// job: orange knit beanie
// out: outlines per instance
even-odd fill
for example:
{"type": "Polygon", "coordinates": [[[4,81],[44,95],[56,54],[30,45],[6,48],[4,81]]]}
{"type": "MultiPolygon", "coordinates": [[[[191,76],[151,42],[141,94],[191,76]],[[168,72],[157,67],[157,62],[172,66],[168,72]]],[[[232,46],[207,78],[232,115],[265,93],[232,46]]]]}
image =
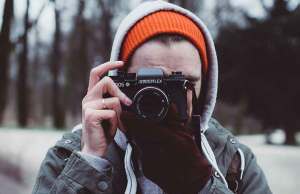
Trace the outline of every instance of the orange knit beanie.
{"type": "Polygon", "coordinates": [[[123,42],[121,52],[121,61],[127,62],[136,49],[143,43],[156,35],[161,34],[178,34],[183,36],[193,43],[196,48],[198,48],[199,52],[202,62],[202,66],[204,74],[206,74],[208,67],[208,63],[206,47],[205,40],[204,36],[201,30],[191,19],[184,15],[174,11],[163,10],[151,14],[145,17],[139,21],[131,28],[123,42]]]}

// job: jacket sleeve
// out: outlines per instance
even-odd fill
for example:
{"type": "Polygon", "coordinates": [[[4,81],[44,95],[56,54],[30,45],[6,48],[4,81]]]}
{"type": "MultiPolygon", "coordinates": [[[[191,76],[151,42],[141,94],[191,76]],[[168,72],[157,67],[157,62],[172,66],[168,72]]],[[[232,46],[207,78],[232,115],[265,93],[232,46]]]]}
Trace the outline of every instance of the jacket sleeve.
{"type": "Polygon", "coordinates": [[[211,178],[206,185],[199,193],[200,194],[234,194],[231,190],[227,188],[224,184],[218,177],[212,176],[211,178]]]}
{"type": "Polygon", "coordinates": [[[108,194],[112,193],[112,165],[108,165],[104,166],[100,169],[99,168],[95,169],[78,151],[78,144],[81,145],[76,140],[72,140],[64,138],[59,141],[54,147],[49,149],[45,158],[41,165],[36,181],[32,194],[85,194],[83,193],[91,194],[108,194]]]}
{"type": "Polygon", "coordinates": [[[272,193],[269,187],[267,180],[263,171],[258,164],[255,156],[253,152],[246,146],[240,143],[240,147],[245,154],[245,161],[246,161],[244,173],[239,188],[239,193],[244,194],[253,194],[251,193],[260,194],[270,194],[272,193]]]}
{"type": "MultiPolygon", "coordinates": [[[[265,176],[262,170],[258,164],[255,156],[251,149],[246,146],[242,144],[239,144],[239,148],[243,151],[244,155],[245,163],[245,169],[244,169],[242,178],[239,183],[237,193],[240,194],[270,194],[272,193],[270,189],[265,176]]],[[[209,193],[214,194],[234,194],[234,192],[227,188],[221,180],[219,176],[216,176],[216,174],[214,174],[206,185],[199,193],[200,194],[205,194],[209,193]]]]}

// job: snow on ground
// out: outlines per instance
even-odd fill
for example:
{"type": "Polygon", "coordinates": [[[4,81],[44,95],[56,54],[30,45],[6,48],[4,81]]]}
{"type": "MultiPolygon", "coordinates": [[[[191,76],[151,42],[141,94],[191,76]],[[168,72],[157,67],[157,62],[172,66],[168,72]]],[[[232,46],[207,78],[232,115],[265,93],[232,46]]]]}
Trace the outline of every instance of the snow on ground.
{"type": "MultiPolygon", "coordinates": [[[[18,183],[14,183],[10,177],[7,177],[0,172],[0,194],[27,194],[31,193],[32,187],[41,162],[45,155],[48,148],[56,142],[63,132],[61,132],[46,130],[32,130],[6,129],[0,128],[0,158],[9,159],[12,163],[21,165],[25,182],[23,185],[18,185],[18,183]]],[[[266,175],[273,192],[276,194],[288,193],[289,194],[298,194],[299,192],[296,186],[300,185],[300,180],[298,175],[300,174],[300,147],[282,146],[276,146],[264,145],[264,136],[260,135],[255,135],[253,136],[240,136],[239,138],[241,142],[249,146],[257,156],[258,160],[266,175]]]]}
{"type": "Polygon", "coordinates": [[[11,184],[3,184],[9,181],[6,176],[6,182],[2,182],[1,179],[5,180],[5,176],[0,174],[0,194],[26,194],[30,194],[40,165],[49,147],[55,144],[55,143],[61,136],[63,132],[39,130],[15,129],[6,129],[0,128],[0,157],[2,158],[11,160],[13,164],[20,164],[23,172],[23,177],[25,182],[24,185],[20,185],[20,189],[11,190],[11,188],[18,188],[15,186],[19,183],[14,183],[11,180],[11,184]],[[18,193],[19,190],[22,191],[18,193]]]}
{"type": "Polygon", "coordinates": [[[280,194],[284,193],[289,194],[299,194],[299,190],[300,180],[299,176],[300,172],[300,147],[289,146],[271,145],[264,145],[264,136],[260,135],[255,135],[253,136],[240,136],[239,138],[241,142],[249,146],[252,150],[257,156],[258,163],[263,169],[267,177],[267,179],[274,194],[280,194]]]}

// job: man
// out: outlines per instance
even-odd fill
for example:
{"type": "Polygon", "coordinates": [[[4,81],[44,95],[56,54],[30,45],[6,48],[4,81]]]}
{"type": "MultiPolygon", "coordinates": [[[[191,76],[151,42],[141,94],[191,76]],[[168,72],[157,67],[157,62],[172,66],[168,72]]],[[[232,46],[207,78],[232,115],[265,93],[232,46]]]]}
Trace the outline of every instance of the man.
{"type": "Polygon", "coordinates": [[[247,147],[237,142],[231,133],[225,129],[215,120],[211,118],[215,103],[217,88],[217,57],[212,39],[207,29],[200,19],[187,10],[163,1],[151,1],[142,4],[130,13],[123,21],[119,27],[114,40],[110,61],[96,67],[91,71],[87,93],[82,102],[82,125],[75,127],[72,133],[68,133],[51,148],[42,164],[33,193],[63,193],[67,194],[84,193],[176,193],[216,193],[233,194],[231,193],[256,194],[264,194],[271,193],[264,175],[256,162],[255,156],[247,147]],[[120,90],[111,78],[105,75],[108,71],[112,75],[116,75],[116,69],[121,69],[129,73],[137,73],[141,68],[152,68],[161,69],[167,77],[173,72],[181,72],[190,84],[186,91],[186,102],[186,108],[183,112],[172,102],[163,122],[156,123],[145,119],[141,119],[129,111],[121,110],[132,105],[133,100],[120,90]],[[189,117],[184,121],[180,120],[179,114],[185,114],[189,117]]]}

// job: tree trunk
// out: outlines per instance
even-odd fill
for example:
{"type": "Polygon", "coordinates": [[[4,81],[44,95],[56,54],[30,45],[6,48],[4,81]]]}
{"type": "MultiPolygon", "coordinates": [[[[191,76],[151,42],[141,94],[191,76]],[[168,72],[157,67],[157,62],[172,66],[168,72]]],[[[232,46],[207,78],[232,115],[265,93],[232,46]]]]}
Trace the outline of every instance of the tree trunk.
{"type": "Polygon", "coordinates": [[[71,36],[69,48],[70,56],[67,69],[67,94],[66,94],[68,101],[68,107],[71,111],[73,117],[77,118],[79,112],[81,115],[81,105],[82,99],[85,95],[87,91],[88,81],[89,76],[90,66],[88,58],[88,32],[87,28],[86,21],[83,14],[85,9],[85,0],[80,0],[78,5],[77,12],[74,23],[74,28],[71,36]]]}
{"type": "Polygon", "coordinates": [[[88,81],[89,77],[90,65],[88,59],[88,32],[87,28],[86,21],[83,15],[83,12],[85,8],[85,3],[86,2],[82,1],[79,9],[82,10],[78,12],[82,13],[80,15],[80,19],[78,19],[77,23],[79,24],[78,28],[80,36],[79,39],[79,49],[78,51],[80,72],[81,76],[80,75],[81,79],[80,81],[82,86],[82,90],[80,92],[80,102],[85,95],[87,91],[88,81]]]}
{"type": "Polygon", "coordinates": [[[60,14],[60,10],[58,10],[57,6],[55,1],[54,0],[55,6],[55,31],[54,35],[53,48],[51,58],[51,62],[50,67],[51,65],[52,83],[52,110],[53,124],[55,128],[63,128],[65,125],[65,109],[62,100],[63,97],[61,93],[61,90],[59,82],[59,74],[61,69],[61,65],[60,65],[62,61],[60,44],[61,40],[61,35],[60,14]]]}
{"type": "Polygon", "coordinates": [[[296,130],[292,129],[294,128],[290,128],[285,130],[286,134],[286,138],[285,143],[287,145],[296,145],[297,143],[296,138],[295,134],[296,136],[296,130]]]}
{"type": "Polygon", "coordinates": [[[30,3],[29,0],[27,0],[26,3],[26,10],[24,18],[24,33],[21,38],[22,51],[21,52],[19,58],[19,67],[18,71],[17,88],[17,96],[18,122],[21,127],[23,127],[27,126],[28,122],[29,111],[28,106],[28,98],[29,94],[28,81],[28,75],[27,77],[28,71],[28,32],[30,27],[29,20],[29,7],[30,3]]]}
{"type": "Polygon", "coordinates": [[[13,0],[6,0],[4,6],[4,12],[2,22],[3,20],[0,35],[0,68],[1,66],[0,75],[0,124],[2,123],[5,109],[7,102],[7,97],[9,81],[9,58],[11,49],[10,34],[11,26],[13,18],[13,0]]]}
{"type": "Polygon", "coordinates": [[[99,2],[102,14],[100,21],[101,22],[102,38],[101,43],[102,41],[103,45],[101,52],[104,59],[104,61],[108,61],[110,58],[111,48],[113,40],[112,39],[112,29],[111,25],[113,17],[113,14],[112,14],[110,9],[106,3],[105,4],[103,0],[100,0],[99,2]]]}
{"type": "Polygon", "coordinates": [[[279,17],[289,14],[290,12],[288,8],[288,1],[284,0],[275,0],[272,8],[270,11],[270,15],[272,18],[279,17]]]}

